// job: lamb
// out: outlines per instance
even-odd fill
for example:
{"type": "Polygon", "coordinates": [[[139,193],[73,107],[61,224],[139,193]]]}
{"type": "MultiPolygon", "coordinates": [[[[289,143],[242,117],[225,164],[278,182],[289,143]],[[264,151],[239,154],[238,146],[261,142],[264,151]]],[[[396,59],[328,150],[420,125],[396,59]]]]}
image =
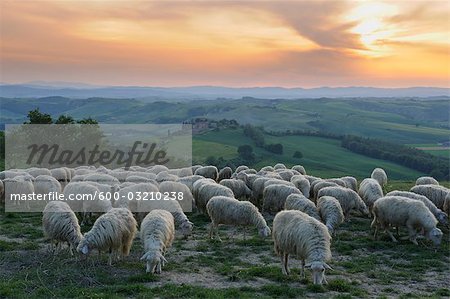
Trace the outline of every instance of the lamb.
{"type": "Polygon", "coordinates": [[[215,196],[222,196],[234,198],[234,194],[232,190],[227,187],[217,184],[206,184],[202,186],[201,186],[198,192],[198,198],[196,198],[196,205],[199,211],[206,215],[207,212],[206,207],[209,200],[215,196]]]}
{"type": "Polygon", "coordinates": [[[217,181],[219,182],[225,179],[230,179],[232,176],[232,169],[229,167],[223,167],[219,172],[217,181]]]}
{"type": "Polygon", "coordinates": [[[377,180],[380,185],[382,188],[386,185],[388,180],[386,172],[381,168],[376,168],[372,171],[371,178],[377,180]]]}
{"type": "Polygon", "coordinates": [[[320,221],[320,217],[317,208],[314,204],[314,203],[304,196],[300,194],[292,194],[287,197],[285,204],[285,210],[299,210],[320,221]]]}
{"type": "Polygon", "coordinates": [[[325,224],[330,234],[333,235],[336,231],[339,225],[344,222],[345,218],[340,204],[338,200],[331,196],[323,196],[318,199],[317,204],[318,211],[321,218],[325,224]]]}
{"type": "Polygon", "coordinates": [[[339,202],[344,213],[345,219],[348,219],[351,210],[358,210],[361,214],[365,215],[370,216],[369,210],[366,205],[358,194],[354,191],[350,189],[338,186],[333,187],[327,187],[320,190],[318,194],[318,198],[325,196],[331,196],[336,198],[339,202]]]}
{"type": "Polygon", "coordinates": [[[357,191],[357,186],[358,182],[357,182],[356,178],[355,178],[351,176],[346,176],[339,178],[345,183],[346,187],[352,189],[353,191],[357,191]]]}
{"type": "Polygon", "coordinates": [[[226,186],[232,190],[235,198],[238,199],[244,199],[248,200],[252,196],[252,192],[242,180],[230,179],[225,179],[220,182],[220,185],[226,186]]]}
{"type": "Polygon", "coordinates": [[[410,241],[416,245],[418,245],[416,240],[417,236],[417,229],[424,229],[425,236],[432,241],[435,246],[439,246],[441,242],[443,234],[441,230],[436,228],[437,220],[423,202],[399,196],[386,196],[377,200],[374,204],[372,212],[374,217],[370,227],[375,227],[375,239],[379,228],[384,229],[391,238],[393,242],[398,242],[389,230],[389,226],[393,226],[397,227],[406,226],[408,230],[410,241]]]}
{"type": "Polygon", "coordinates": [[[429,184],[427,185],[420,185],[412,187],[409,191],[425,196],[436,205],[436,207],[442,210],[444,210],[444,205],[446,201],[446,198],[450,192],[450,190],[442,186],[441,186],[429,184]]]}
{"type": "Polygon", "coordinates": [[[102,215],[96,220],[91,230],[84,235],[77,247],[77,251],[85,255],[89,254],[94,249],[101,251],[109,251],[108,265],[112,265],[112,255],[116,255],[119,259],[121,254],[123,256],[128,256],[134,238],[137,230],[137,223],[132,214],[127,208],[114,208],[102,215]]]}
{"type": "Polygon", "coordinates": [[[294,185],[296,187],[302,192],[305,197],[309,197],[310,193],[310,189],[311,187],[309,181],[302,175],[294,175],[290,180],[294,185]]]}
{"type": "Polygon", "coordinates": [[[263,206],[262,211],[268,212],[273,211],[277,212],[283,210],[287,197],[292,194],[301,194],[301,192],[296,188],[292,186],[288,186],[283,184],[273,184],[275,185],[270,185],[264,188],[263,197],[263,206]]]}
{"type": "Polygon", "coordinates": [[[306,175],[306,173],[305,168],[301,165],[294,165],[291,169],[299,172],[300,174],[305,175],[306,175]]]}
{"type": "Polygon", "coordinates": [[[284,275],[289,275],[288,262],[289,254],[295,254],[301,261],[301,276],[305,277],[304,267],[311,268],[313,280],[314,284],[318,284],[327,283],[325,276],[325,269],[332,269],[327,263],[331,260],[331,254],[330,245],[331,237],[326,226],[317,220],[300,211],[292,210],[279,212],[275,217],[273,223],[273,235],[275,253],[281,257],[282,271],[284,275]]]}
{"type": "Polygon", "coordinates": [[[212,221],[210,226],[209,237],[213,238],[214,234],[221,240],[218,234],[218,227],[220,224],[240,226],[247,226],[254,225],[258,230],[261,237],[268,237],[271,232],[265,220],[257,208],[251,203],[247,201],[238,201],[232,197],[220,196],[214,196],[209,201],[206,206],[208,214],[212,221]]]}
{"type": "Polygon", "coordinates": [[[402,191],[394,191],[387,193],[386,196],[400,196],[405,197],[416,200],[422,201],[425,205],[437,219],[441,224],[446,225],[448,224],[448,217],[445,212],[436,207],[434,203],[430,201],[427,197],[412,192],[402,191]]]}
{"type": "Polygon", "coordinates": [[[140,237],[144,245],[144,253],[140,260],[146,261],[146,272],[161,274],[161,269],[167,261],[164,256],[165,252],[172,244],[175,234],[174,217],[168,211],[156,209],[146,215],[141,224],[140,237]]]}
{"type": "Polygon", "coordinates": [[[416,185],[439,185],[439,182],[435,179],[433,177],[427,176],[421,176],[423,177],[419,177],[416,181],[416,185]]]}
{"type": "Polygon", "coordinates": [[[45,236],[51,240],[51,249],[56,253],[53,248],[53,242],[56,241],[56,249],[60,246],[61,242],[67,242],[69,246],[69,250],[72,256],[73,254],[72,248],[76,249],[82,238],[82,236],[79,223],[77,218],[67,203],[60,201],[51,201],[45,206],[42,219],[43,229],[45,236]]]}
{"type": "Polygon", "coordinates": [[[205,167],[198,168],[195,172],[194,174],[196,175],[200,175],[206,178],[210,178],[216,181],[218,177],[218,171],[216,167],[214,166],[203,166],[205,167]]]}
{"type": "Polygon", "coordinates": [[[369,178],[365,178],[361,183],[359,187],[358,193],[363,200],[365,202],[369,209],[370,212],[371,210],[373,205],[376,200],[382,197],[383,197],[383,191],[379,183],[375,179],[369,178]]]}
{"type": "Polygon", "coordinates": [[[35,179],[33,183],[35,193],[38,194],[49,194],[50,192],[61,193],[62,188],[60,182],[56,180],[53,176],[44,175],[40,175],[35,178],[35,179]]]}

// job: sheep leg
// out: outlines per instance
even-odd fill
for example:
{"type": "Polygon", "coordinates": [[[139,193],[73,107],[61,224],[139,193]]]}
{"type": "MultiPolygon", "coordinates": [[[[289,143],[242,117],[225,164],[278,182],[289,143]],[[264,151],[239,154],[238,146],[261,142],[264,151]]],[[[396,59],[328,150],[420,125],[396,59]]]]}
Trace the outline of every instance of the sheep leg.
{"type": "Polygon", "coordinates": [[[305,261],[303,260],[301,260],[301,271],[300,275],[303,279],[304,278],[306,277],[305,272],[305,261]]]}
{"type": "Polygon", "coordinates": [[[290,271],[288,265],[288,256],[290,256],[286,253],[281,255],[282,269],[282,273],[285,275],[289,275],[290,273],[290,271]]]}
{"type": "Polygon", "coordinates": [[[324,284],[328,284],[327,280],[326,279],[325,274],[323,274],[323,282],[324,284]]]}
{"type": "Polygon", "coordinates": [[[386,226],[385,231],[391,238],[393,242],[398,242],[397,239],[393,236],[392,231],[391,233],[388,226],[387,228],[386,226]]]}
{"type": "Polygon", "coordinates": [[[59,253],[61,249],[62,245],[61,244],[63,243],[58,241],[57,244],[56,253],[59,253]]]}
{"type": "Polygon", "coordinates": [[[112,264],[112,251],[110,248],[108,258],[108,265],[111,266],[112,264]]]}
{"type": "Polygon", "coordinates": [[[209,238],[212,239],[213,237],[213,235],[214,231],[213,233],[214,227],[213,223],[211,223],[209,229],[209,238]]]}
{"type": "Polygon", "coordinates": [[[158,263],[156,267],[155,273],[157,274],[161,274],[162,269],[161,268],[161,263],[158,263]]]}
{"type": "Polygon", "coordinates": [[[409,222],[406,223],[406,224],[408,231],[410,240],[413,244],[418,245],[418,243],[416,239],[417,237],[417,233],[413,225],[409,222]]]}

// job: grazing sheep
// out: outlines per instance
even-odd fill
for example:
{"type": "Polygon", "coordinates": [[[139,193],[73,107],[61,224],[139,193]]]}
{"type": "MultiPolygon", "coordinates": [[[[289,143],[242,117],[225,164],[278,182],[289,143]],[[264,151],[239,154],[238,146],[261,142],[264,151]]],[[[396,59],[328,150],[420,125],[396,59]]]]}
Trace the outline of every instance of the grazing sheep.
{"type": "Polygon", "coordinates": [[[127,178],[131,176],[136,176],[145,178],[153,180],[156,180],[157,175],[156,175],[153,173],[142,171],[129,171],[128,174],[127,178]]]}
{"type": "Polygon", "coordinates": [[[416,184],[414,185],[439,185],[439,182],[435,179],[433,177],[427,176],[422,176],[424,177],[420,177],[416,180],[416,184]]]}
{"type": "Polygon", "coordinates": [[[273,172],[274,170],[275,169],[271,166],[264,166],[266,167],[262,167],[260,170],[260,172],[273,172]]]}
{"type": "Polygon", "coordinates": [[[196,205],[199,211],[204,214],[208,214],[207,213],[206,207],[208,202],[212,197],[217,196],[222,196],[234,198],[234,194],[232,190],[229,188],[215,183],[213,184],[209,183],[211,184],[206,184],[200,187],[198,193],[198,198],[196,198],[196,205]]]}
{"type": "Polygon", "coordinates": [[[287,168],[284,164],[280,163],[276,163],[278,164],[274,165],[273,169],[276,170],[283,169],[287,169],[287,168]]]}
{"type": "Polygon", "coordinates": [[[180,178],[178,176],[171,174],[167,171],[160,171],[156,176],[156,181],[159,183],[165,181],[176,181],[180,178]]]}
{"type": "Polygon", "coordinates": [[[232,169],[229,167],[223,167],[219,172],[217,181],[219,182],[225,179],[230,179],[232,176],[232,169]]]}
{"type": "Polygon", "coordinates": [[[187,186],[193,195],[193,185],[197,180],[204,179],[202,176],[196,175],[191,175],[193,176],[188,176],[179,178],[177,181],[178,182],[183,184],[187,186]]]}
{"type": "Polygon", "coordinates": [[[251,196],[252,198],[252,192],[247,186],[244,181],[235,179],[225,179],[220,182],[220,185],[226,186],[232,190],[235,198],[238,199],[246,199],[246,200],[250,199],[251,196]]]}
{"type": "Polygon", "coordinates": [[[334,182],[333,182],[325,180],[320,180],[322,181],[315,181],[313,184],[313,197],[312,197],[315,203],[317,200],[317,196],[319,191],[324,188],[334,186],[339,186],[334,182]]]}
{"type": "Polygon", "coordinates": [[[191,167],[184,167],[186,168],[170,169],[169,169],[168,173],[174,175],[178,177],[182,177],[194,175],[193,174],[191,167]]]}
{"type": "MultiPolygon", "coordinates": [[[[83,205],[85,201],[94,201],[99,190],[94,186],[85,182],[74,182],[72,181],[65,187],[63,192],[64,196],[72,210],[76,212],[83,212],[83,205]]],[[[83,221],[85,215],[83,213],[83,221]]]]}
{"type": "Polygon", "coordinates": [[[121,183],[116,178],[108,174],[100,173],[92,173],[94,174],[89,174],[84,177],[84,181],[96,182],[97,183],[109,185],[113,186],[114,185],[118,185],[121,183]]]}
{"type": "Polygon", "coordinates": [[[427,197],[430,200],[440,209],[444,210],[444,205],[446,201],[446,198],[450,192],[450,190],[442,186],[441,186],[429,184],[427,185],[420,185],[412,187],[410,191],[427,197]]]}
{"type": "Polygon", "coordinates": [[[253,184],[256,179],[261,177],[260,175],[254,174],[246,174],[245,172],[241,172],[238,174],[233,178],[240,180],[244,182],[248,188],[252,189],[253,188],[253,184]]]}
{"type": "Polygon", "coordinates": [[[35,179],[33,183],[35,193],[44,195],[45,194],[50,194],[50,192],[61,193],[62,188],[60,182],[52,176],[44,175],[40,175],[35,178],[35,179]]]}
{"type": "Polygon", "coordinates": [[[235,172],[236,174],[241,172],[242,171],[249,169],[249,167],[244,165],[241,165],[237,167],[235,172]]]}
{"type": "Polygon", "coordinates": [[[119,190],[118,200],[115,203],[115,207],[126,208],[133,212],[139,212],[138,220],[142,220],[146,213],[153,209],[156,201],[148,199],[155,198],[158,191],[158,187],[152,184],[144,183],[139,183],[119,190]],[[142,200],[146,198],[147,200],[142,200]]]}
{"type": "Polygon", "coordinates": [[[294,175],[291,179],[290,181],[294,184],[294,186],[302,192],[305,197],[309,197],[310,195],[310,187],[311,189],[310,182],[302,175],[294,175]]]}
{"type": "Polygon", "coordinates": [[[112,265],[112,255],[116,255],[119,259],[121,254],[123,256],[128,256],[134,238],[137,230],[137,223],[132,214],[127,208],[114,208],[102,215],[96,220],[91,230],[84,235],[77,248],[77,251],[85,255],[89,254],[94,249],[101,251],[109,251],[108,265],[112,265]]]}
{"type": "Polygon", "coordinates": [[[304,267],[311,268],[314,284],[318,284],[327,283],[325,276],[325,269],[331,269],[327,262],[331,260],[331,254],[330,245],[331,237],[326,226],[319,221],[300,211],[292,210],[279,212],[275,217],[273,223],[273,235],[275,253],[281,257],[282,271],[285,276],[289,274],[288,262],[289,254],[292,254],[301,260],[301,276],[305,277],[304,267]]]}
{"type": "Polygon", "coordinates": [[[146,272],[161,274],[161,269],[167,261],[164,256],[165,252],[172,244],[175,234],[174,217],[168,211],[156,209],[146,215],[141,224],[140,237],[144,245],[144,253],[140,260],[146,261],[146,272]]]}
{"type": "Polygon", "coordinates": [[[165,195],[167,195],[172,198],[177,198],[178,205],[181,205],[182,209],[187,212],[191,212],[193,207],[194,199],[192,194],[188,187],[182,183],[170,181],[165,181],[167,182],[162,182],[159,186],[159,191],[165,195]],[[181,199],[180,197],[181,194],[181,199]]]}
{"type": "Polygon", "coordinates": [[[331,196],[322,196],[317,201],[317,207],[320,216],[323,221],[328,229],[329,233],[332,235],[335,233],[339,225],[344,222],[345,218],[340,204],[338,200],[331,196]]]}
{"type": "Polygon", "coordinates": [[[273,184],[275,185],[270,185],[264,188],[263,195],[263,206],[262,211],[271,212],[277,212],[283,210],[287,197],[292,194],[301,194],[301,192],[296,188],[292,186],[288,186],[283,184],[273,184]]]}
{"type": "Polygon", "coordinates": [[[17,176],[30,175],[27,172],[15,170],[5,170],[0,172],[0,180],[3,180],[7,178],[13,178],[17,176]]]}
{"type": "Polygon", "coordinates": [[[412,192],[402,191],[392,191],[388,193],[387,192],[386,196],[400,196],[405,197],[416,200],[422,201],[425,205],[437,219],[441,224],[446,225],[448,224],[448,217],[445,212],[444,212],[440,209],[436,207],[437,206],[426,197],[412,192]]]}
{"type": "Polygon", "coordinates": [[[416,245],[418,245],[416,240],[417,236],[417,229],[424,229],[425,236],[432,241],[435,246],[439,246],[441,242],[443,234],[441,230],[436,228],[437,220],[423,202],[399,196],[386,196],[377,200],[374,204],[372,212],[374,217],[370,227],[375,227],[375,239],[379,228],[384,229],[391,238],[393,242],[398,242],[389,230],[390,226],[400,227],[405,226],[407,227],[410,241],[416,245]]]}
{"type": "Polygon", "coordinates": [[[125,171],[117,170],[111,171],[111,172],[108,174],[114,177],[120,182],[125,182],[130,172],[129,171],[125,171]]]}
{"type": "Polygon", "coordinates": [[[60,183],[62,188],[64,188],[66,184],[70,181],[68,174],[65,168],[61,167],[61,168],[50,169],[51,175],[54,178],[60,183]]]}
{"type": "Polygon", "coordinates": [[[357,191],[357,182],[356,178],[349,176],[339,178],[345,183],[346,187],[352,189],[353,191],[357,191]]]}
{"type": "Polygon", "coordinates": [[[157,175],[161,172],[164,171],[168,172],[169,170],[166,166],[162,165],[155,165],[153,166],[149,169],[146,171],[152,173],[156,175],[157,175]]]}
{"type": "Polygon", "coordinates": [[[215,181],[217,180],[218,176],[218,169],[214,166],[205,166],[197,169],[195,172],[194,174],[203,176],[203,177],[212,179],[215,181]]]}
{"type": "Polygon", "coordinates": [[[209,201],[206,206],[207,211],[212,221],[210,226],[209,237],[213,238],[214,233],[220,241],[218,233],[218,226],[221,224],[239,226],[247,226],[254,225],[258,230],[261,237],[268,237],[271,232],[265,220],[257,208],[252,203],[245,201],[241,202],[231,197],[221,196],[214,196],[209,201]]]}
{"type": "Polygon", "coordinates": [[[188,218],[184,212],[178,200],[167,200],[165,201],[159,201],[154,204],[154,209],[163,210],[170,212],[174,218],[176,228],[178,228],[183,236],[186,240],[192,233],[194,225],[188,218]]]}
{"type": "Polygon", "coordinates": [[[313,202],[304,196],[300,194],[292,194],[287,197],[285,204],[285,210],[299,210],[320,221],[321,220],[316,206],[315,206],[313,202]]]}
{"type": "Polygon", "coordinates": [[[291,179],[295,174],[292,170],[284,169],[280,170],[276,170],[275,172],[279,174],[282,179],[289,182],[291,179]]]}
{"type": "Polygon", "coordinates": [[[56,253],[53,248],[54,240],[56,243],[56,248],[60,247],[61,242],[67,242],[69,246],[69,250],[72,256],[73,254],[72,248],[76,249],[82,238],[82,236],[77,218],[67,203],[60,201],[50,201],[45,207],[43,211],[42,223],[45,236],[51,240],[51,249],[56,253]]]}
{"type": "Polygon", "coordinates": [[[369,210],[366,205],[358,194],[354,191],[350,189],[338,186],[333,187],[327,187],[320,190],[318,194],[318,198],[325,196],[331,196],[336,198],[339,202],[344,214],[346,220],[350,216],[350,211],[354,209],[358,211],[363,215],[370,216],[369,210]]]}
{"type": "Polygon", "coordinates": [[[343,187],[347,187],[347,186],[344,180],[343,180],[339,178],[332,178],[328,179],[325,179],[325,181],[330,182],[332,182],[339,186],[343,187]]]}
{"type": "Polygon", "coordinates": [[[371,178],[377,180],[381,187],[384,187],[387,183],[388,180],[386,172],[381,168],[375,168],[372,172],[371,174],[371,178]]]}
{"type": "MultiPolygon", "coordinates": [[[[254,202],[260,203],[259,202],[260,200],[263,196],[264,189],[266,186],[266,182],[269,182],[268,185],[273,184],[278,184],[276,183],[283,184],[288,184],[288,182],[281,180],[275,179],[268,177],[261,177],[254,180],[253,184],[251,190],[252,188],[254,202]]],[[[292,182],[290,185],[294,186],[293,185],[292,182]]]]}
{"type": "Polygon", "coordinates": [[[137,183],[149,183],[153,184],[157,186],[158,184],[158,182],[156,180],[147,178],[140,176],[132,175],[127,177],[125,182],[131,182],[136,184],[137,183]]]}
{"type": "Polygon", "coordinates": [[[40,175],[47,175],[52,176],[52,174],[50,170],[46,168],[33,168],[35,167],[27,169],[24,171],[26,172],[35,178],[40,175]]]}
{"type": "MultiPolygon", "coordinates": [[[[14,206],[17,205],[17,206],[21,205],[21,200],[14,200],[13,194],[17,195],[21,198],[26,195],[27,196],[34,193],[33,177],[29,175],[19,175],[21,176],[16,176],[12,178],[7,178],[3,180],[5,193],[5,201],[11,201],[14,206]]],[[[24,203],[26,209],[30,208],[29,200],[25,200],[24,203]]]]}
{"type": "Polygon", "coordinates": [[[198,197],[198,193],[201,187],[206,184],[213,184],[217,183],[215,181],[211,179],[207,179],[200,176],[202,179],[197,180],[193,183],[192,188],[192,194],[194,198],[195,202],[196,201],[198,197]]]}
{"type": "Polygon", "coordinates": [[[291,169],[299,172],[300,174],[305,175],[306,175],[306,173],[305,168],[301,165],[294,165],[291,169]]]}
{"type": "Polygon", "coordinates": [[[449,217],[450,215],[450,193],[448,193],[445,198],[444,204],[443,207],[443,212],[447,214],[449,217]]]}
{"type": "Polygon", "coordinates": [[[383,197],[383,191],[379,183],[375,179],[369,178],[365,178],[361,183],[359,187],[358,193],[363,200],[365,202],[369,209],[370,212],[371,210],[373,205],[376,200],[382,197],[383,197]]]}

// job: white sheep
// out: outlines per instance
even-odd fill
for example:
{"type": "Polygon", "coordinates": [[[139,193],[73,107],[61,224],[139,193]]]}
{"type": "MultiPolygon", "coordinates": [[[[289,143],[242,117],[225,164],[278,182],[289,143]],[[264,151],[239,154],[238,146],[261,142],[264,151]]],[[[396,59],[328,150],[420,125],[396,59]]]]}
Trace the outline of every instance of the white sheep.
{"type": "Polygon", "coordinates": [[[218,232],[218,226],[221,224],[239,226],[255,226],[258,230],[261,237],[268,237],[271,232],[265,220],[257,208],[252,203],[245,201],[238,201],[232,197],[220,196],[214,196],[209,201],[206,206],[207,211],[212,221],[210,226],[209,237],[213,238],[214,234],[220,239],[218,232]]]}
{"type": "Polygon", "coordinates": [[[281,169],[274,171],[279,174],[282,179],[289,182],[294,175],[296,175],[296,173],[294,173],[294,171],[286,169],[281,169]]]}
{"type": "Polygon", "coordinates": [[[127,208],[114,208],[97,218],[91,230],[84,235],[77,248],[77,251],[85,255],[89,254],[94,249],[101,251],[109,251],[108,265],[112,265],[112,255],[116,255],[119,259],[121,254],[123,256],[128,256],[134,238],[137,230],[137,223],[132,214],[127,208]]]}
{"type": "Polygon", "coordinates": [[[450,190],[449,189],[442,186],[430,184],[426,185],[421,185],[415,186],[410,189],[410,191],[427,197],[430,200],[440,209],[444,210],[444,205],[446,201],[446,198],[450,192],[450,190]]]}
{"type": "Polygon", "coordinates": [[[156,176],[156,180],[158,183],[166,181],[176,181],[180,178],[178,176],[171,174],[167,171],[160,171],[156,176]]]}
{"type": "Polygon", "coordinates": [[[206,166],[196,169],[194,174],[203,176],[203,177],[212,179],[216,181],[218,177],[218,171],[217,167],[213,166],[206,166]]]}
{"type": "Polygon", "coordinates": [[[65,186],[70,180],[66,168],[62,167],[58,168],[50,169],[51,175],[54,178],[59,182],[62,188],[62,190],[65,186]]]}
{"type": "Polygon", "coordinates": [[[383,187],[387,184],[388,178],[386,172],[381,168],[376,168],[372,171],[371,176],[371,178],[377,180],[381,187],[383,187]]]}
{"type": "Polygon", "coordinates": [[[229,167],[223,167],[219,172],[217,181],[219,182],[224,179],[230,179],[232,177],[233,173],[231,168],[229,167]]]}
{"type": "Polygon", "coordinates": [[[274,165],[273,169],[275,170],[282,169],[287,169],[287,167],[282,163],[276,163],[278,164],[274,165]]]}
{"type": "MultiPolygon", "coordinates": [[[[76,249],[82,238],[82,236],[77,218],[67,203],[60,201],[50,201],[45,207],[43,211],[42,223],[45,236],[50,239],[52,252],[53,250],[53,243],[56,242],[56,249],[60,247],[61,242],[67,242],[69,246],[69,250],[72,256],[73,254],[72,248],[76,249]]],[[[56,253],[57,250],[53,251],[56,253]]]]}
{"type": "Polygon", "coordinates": [[[377,235],[378,229],[384,229],[394,242],[398,242],[389,230],[390,226],[400,227],[405,226],[407,227],[410,241],[416,245],[418,245],[416,240],[417,236],[417,229],[424,229],[425,236],[433,242],[435,246],[439,246],[441,242],[443,234],[441,230],[436,228],[437,220],[423,202],[399,196],[386,196],[377,200],[374,204],[372,211],[374,218],[371,224],[371,228],[375,226],[375,239],[377,235]]]}
{"type": "Polygon", "coordinates": [[[161,269],[167,261],[164,256],[165,252],[172,244],[175,234],[174,217],[168,211],[155,209],[146,215],[142,222],[140,232],[140,237],[144,245],[144,254],[140,259],[146,262],[146,272],[161,274],[161,269]]]}
{"type": "MultiPolygon", "coordinates": [[[[73,211],[78,212],[83,212],[83,205],[85,201],[95,201],[95,199],[98,194],[98,189],[94,186],[83,181],[72,181],[65,187],[63,193],[65,199],[73,211]]],[[[83,213],[83,220],[87,216],[83,213]]]]}
{"type": "Polygon", "coordinates": [[[303,176],[305,175],[293,175],[290,180],[294,185],[298,189],[302,192],[305,197],[309,197],[310,195],[310,187],[311,189],[310,182],[303,176]]]}
{"type": "Polygon", "coordinates": [[[422,195],[420,195],[416,193],[404,191],[395,191],[397,190],[389,192],[385,195],[388,196],[400,196],[405,197],[416,200],[422,201],[425,205],[437,219],[438,221],[444,225],[448,225],[448,217],[445,212],[444,213],[441,209],[437,208],[435,204],[426,197],[422,195]]]}
{"type": "Polygon", "coordinates": [[[330,245],[331,237],[325,225],[314,218],[300,211],[292,210],[279,212],[275,217],[273,223],[273,235],[275,253],[281,256],[282,271],[285,276],[289,274],[288,262],[289,254],[292,254],[301,260],[301,276],[305,277],[304,267],[311,268],[314,284],[318,284],[327,283],[325,276],[325,270],[332,268],[327,264],[331,259],[331,254],[330,245]]]}
{"type": "Polygon", "coordinates": [[[149,169],[146,171],[149,172],[154,173],[156,175],[163,171],[164,171],[168,172],[169,170],[166,166],[162,165],[155,165],[153,166],[149,169]]]}
{"type": "Polygon", "coordinates": [[[273,172],[274,170],[275,169],[271,166],[264,166],[266,167],[262,167],[260,170],[260,172],[273,172]]]}
{"type": "Polygon", "coordinates": [[[322,196],[317,201],[317,207],[319,214],[321,218],[325,224],[330,234],[333,235],[336,231],[339,225],[344,222],[345,218],[340,204],[338,200],[331,196],[322,196]]]}
{"type": "Polygon", "coordinates": [[[358,182],[357,182],[356,178],[355,178],[351,176],[343,176],[345,177],[341,177],[340,179],[345,182],[346,187],[352,189],[353,191],[357,191],[357,186],[358,182]]]}
{"type": "Polygon", "coordinates": [[[435,179],[433,177],[427,176],[422,176],[417,179],[415,185],[439,185],[439,182],[435,179]]]}
{"type": "Polygon", "coordinates": [[[294,165],[291,169],[299,172],[300,174],[305,175],[306,175],[306,173],[305,168],[301,165],[294,165]]]}
{"type": "Polygon", "coordinates": [[[207,212],[206,207],[209,200],[215,196],[221,196],[230,197],[234,198],[234,194],[232,190],[227,187],[214,183],[214,184],[209,183],[211,184],[206,184],[200,187],[199,191],[198,192],[198,198],[196,198],[196,205],[199,211],[203,213],[203,214],[207,214],[207,212]]]}
{"type": "Polygon", "coordinates": [[[336,198],[339,202],[343,211],[345,218],[348,219],[351,210],[355,210],[359,211],[362,215],[370,216],[369,210],[364,202],[358,194],[354,191],[350,189],[338,186],[333,187],[327,187],[320,190],[318,194],[318,198],[325,196],[331,196],[336,198]]]}
{"type": "Polygon", "coordinates": [[[301,211],[318,220],[320,220],[320,216],[319,216],[317,208],[314,203],[303,195],[301,194],[292,194],[287,197],[284,208],[286,210],[297,210],[301,211]]]}
{"type": "Polygon", "coordinates": [[[383,197],[383,191],[380,184],[379,184],[377,180],[370,178],[365,178],[361,183],[358,190],[358,193],[363,200],[365,202],[369,209],[370,212],[371,210],[373,205],[376,200],[382,197],[383,197]]]}
{"type": "Polygon", "coordinates": [[[38,194],[50,194],[50,192],[61,193],[62,188],[60,182],[52,176],[44,175],[40,175],[35,178],[35,179],[33,183],[35,193],[38,194]]]}
{"type": "Polygon", "coordinates": [[[321,180],[319,181],[315,181],[313,184],[313,196],[312,198],[315,203],[317,200],[317,196],[319,191],[324,188],[334,186],[339,186],[334,182],[325,180],[321,180]]]}
{"type": "Polygon", "coordinates": [[[31,168],[25,169],[25,173],[26,172],[35,178],[40,175],[47,175],[51,176],[52,175],[49,169],[45,168],[37,168],[33,167],[31,168]]]}
{"type": "Polygon", "coordinates": [[[247,186],[244,181],[236,179],[224,179],[220,181],[220,185],[226,186],[232,190],[235,198],[238,199],[243,199],[247,200],[251,198],[252,196],[252,192],[247,186]]]}
{"type": "Polygon", "coordinates": [[[241,172],[242,171],[249,169],[249,167],[245,165],[241,165],[237,167],[235,172],[236,174],[241,172]]]}
{"type": "Polygon", "coordinates": [[[288,196],[292,194],[301,194],[301,192],[295,187],[282,184],[273,184],[275,185],[270,185],[264,188],[263,195],[263,206],[262,211],[269,212],[273,211],[277,212],[282,210],[284,208],[285,202],[288,196]]]}
{"type": "MultiPolygon", "coordinates": [[[[11,178],[7,178],[3,180],[5,193],[5,201],[8,202],[14,206],[20,206],[22,202],[21,200],[13,200],[15,199],[13,195],[17,195],[21,198],[25,196],[28,196],[34,193],[34,189],[33,182],[34,178],[29,175],[21,175],[11,178]]],[[[29,200],[24,200],[25,209],[30,209],[30,204],[29,200]]]]}
{"type": "Polygon", "coordinates": [[[194,198],[194,200],[197,200],[198,197],[198,193],[201,187],[206,184],[213,184],[217,183],[213,180],[208,178],[204,178],[200,176],[202,178],[197,180],[192,184],[192,194],[194,198]]]}
{"type": "Polygon", "coordinates": [[[120,184],[119,180],[112,176],[108,174],[102,173],[91,173],[93,174],[88,174],[84,177],[84,181],[96,182],[97,183],[109,185],[113,186],[114,185],[118,185],[120,184]]]}
{"type": "Polygon", "coordinates": [[[197,175],[193,175],[191,176],[181,177],[176,181],[183,184],[187,186],[191,192],[192,194],[193,192],[193,185],[196,181],[200,179],[205,179],[201,176],[197,175]]]}

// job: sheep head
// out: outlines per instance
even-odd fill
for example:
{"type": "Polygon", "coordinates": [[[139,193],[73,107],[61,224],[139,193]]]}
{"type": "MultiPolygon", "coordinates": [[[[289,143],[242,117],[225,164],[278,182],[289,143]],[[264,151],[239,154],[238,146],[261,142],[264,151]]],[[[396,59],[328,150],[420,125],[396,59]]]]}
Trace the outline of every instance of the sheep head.
{"type": "Polygon", "coordinates": [[[443,233],[442,232],[439,228],[434,228],[427,233],[427,238],[433,242],[433,243],[436,247],[440,245],[442,240],[443,233]]]}
{"type": "Polygon", "coordinates": [[[265,238],[269,236],[270,236],[271,232],[270,228],[267,226],[265,226],[259,229],[259,234],[260,236],[265,238]]]}
{"type": "Polygon", "coordinates": [[[193,228],[194,224],[188,220],[182,222],[180,226],[181,231],[183,235],[183,236],[187,237],[187,236],[191,235],[193,228]]]}
{"type": "Polygon", "coordinates": [[[332,268],[327,264],[324,262],[317,261],[309,263],[308,263],[304,266],[311,269],[313,278],[313,283],[321,285],[322,284],[327,283],[325,276],[325,270],[327,269],[332,270],[332,268]]]}
{"type": "Polygon", "coordinates": [[[167,261],[164,257],[160,251],[148,251],[139,259],[141,260],[145,260],[146,262],[146,272],[149,273],[153,273],[160,274],[161,272],[161,268],[167,261]]]}

